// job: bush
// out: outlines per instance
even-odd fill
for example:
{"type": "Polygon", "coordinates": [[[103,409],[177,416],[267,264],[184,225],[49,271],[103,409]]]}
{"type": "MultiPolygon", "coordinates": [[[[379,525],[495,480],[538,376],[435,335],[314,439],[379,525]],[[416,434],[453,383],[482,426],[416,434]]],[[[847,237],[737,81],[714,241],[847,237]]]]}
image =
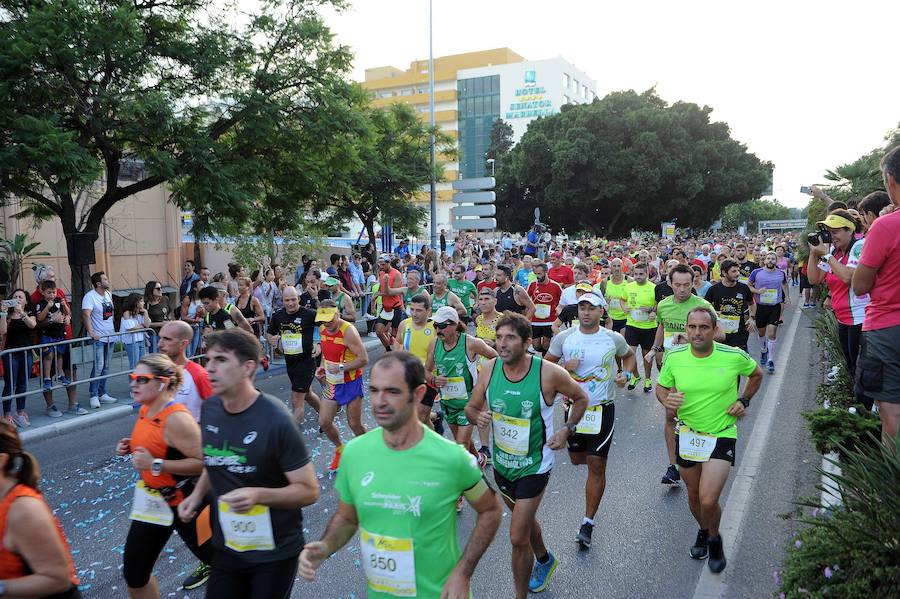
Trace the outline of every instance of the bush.
{"type": "Polygon", "coordinates": [[[856,450],[842,449],[841,474],[821,472],[836,486],[842,505],[830,512],[818,501],[800,502],[801,506],[814,508],[812,515],[799,518],[805,525],[788,547],[788,553],[780,579],[780,595],[786,599],[828,597],[848,599],[900,598],[900,465],[900,436],[890,448],[882,445],[874,437],[867,442],[860,443],[856,450]]]}
{"type": "Polygon", "coordinates": [[[829,310],[822,310],[818,315],[811,317],[819,347],[826,353],[828,363],[839,368],[836,380],[831,384],[821,384],[817,387],[816,396],[820,404],[824,404],[826,400],[829,406],[848,408],[856,404],[854,389],[854,383],[849,373],[848,365],[840,347],[837,322],[833,313],[829,310]]]}
{"type": "Polygon", "coordinates": [[[880,436],[881,427],[879,417],[873,413],[861,408],[857,413],[852,413],[844,408],[824,408],[803,414],[818,452],[824,454],[835,450],[843,458],[843,451],[853,451],[863,444],[870,444],[880,436]]]}

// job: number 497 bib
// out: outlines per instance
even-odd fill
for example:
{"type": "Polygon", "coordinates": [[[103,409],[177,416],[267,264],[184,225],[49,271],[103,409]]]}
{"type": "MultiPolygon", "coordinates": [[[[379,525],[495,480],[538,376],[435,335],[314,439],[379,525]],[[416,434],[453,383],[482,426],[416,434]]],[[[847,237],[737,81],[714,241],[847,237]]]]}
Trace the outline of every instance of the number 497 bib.
{"type": "Polygon", "coordinates": [[[692,430],[687,425],[682,425],[678,430],[679,440],[678,447],[679,451],[679,455],[682,459],[695,462],[708,462],[715,447],[717,442],[717,437],[702,434],[692,430]]]}

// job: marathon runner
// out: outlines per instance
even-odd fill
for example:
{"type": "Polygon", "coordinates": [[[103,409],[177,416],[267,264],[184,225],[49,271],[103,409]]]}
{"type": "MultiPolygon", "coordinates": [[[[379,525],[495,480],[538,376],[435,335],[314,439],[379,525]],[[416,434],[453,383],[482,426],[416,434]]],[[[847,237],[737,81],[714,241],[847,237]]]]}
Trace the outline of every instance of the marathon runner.
{"type": "Polygon", "coordinates": [[[505,502],[512,512],[510,524],[510,539],[512,546],[512,569],[517,599],[525,599],[528,592],[543,592],[548,586],[550,578],[559,562],[545,547],[540,526],[535,517],[549,479],[554,460],[553,451],[562,448],[575,430],[587,407],[587,395],[563,368],[528,353],[531,325],[525,317],[517,314],[506,314],[497,325],[497,344],[500,357],[486,363],[477,381],[465,411],[468,419],[482,424],[492,424],[493,439],[494,477],[505,502]],[[564,427],[554,434],[553,427],[553,403],[558,392],[569,397],[573,404],[564,427]]]}
{"type": "MultiPolygon", "coordinates": [[[[393,350],[410,352],[422,362],[423,368],[428,356],[429,345],[436,339],[434,324],[430,319],[431,312],[428,298],[423,294],[412,297],[407,305],[411,316],[403,321],[398,329],[398,336],[394,339],[393,350]]],[[[430,385],[426,385],[426,391],[417,409],[421,421],[431,427],[433,422],[432,409],[438,396],[438,390],[430,385]]]]}
{"type": "MultiPolygon", "coordinates": [[[[427,290],[421,285],[421,272],[416,269],[409,269],[406,273],[406,285],[403,297],[404,305],[408,307],[413,297],[417,295],[422,295],[430,300],[431,296],[427,290]]],[[[398,326],[398,335],[400,334],[398,326]]]]}
{"type": "MultiPolygon", "coordinates": [[[[552,326],[552,331],[555,339],[561,330],[578,327],[579,319],[579,308],[578,303],[581,297],[586,293],[593,293],[594,288],[590,283],[582,282],[573,286],[575,293],[575,301],[562,308],[552,326]]],[[[602,296],[597,296],[601,298],[601,302],[603,302],[602,296]]],[[[568,288],[563,292],[568,291],[568,288]]],[[[601,303],[602,308],[604,303],[601,303]]]]}
{"type": "Polygon", "coordinates": [[[497,300],[495,290],[488,287],[484,287],[479,291],[477,304],[479,312],[475,319],[475,336],[485,342],[490,348],[496,348],[496,325],[502,315],[497,309],[497,300]]]}
{"type": "Polygon", "coordinates": [[[760,265],[747,258],[747,247],[744,243],[740,242],[734,246],[735,260],[738,265],[740,274],[738,280],[740,283],[749,284],[749,278],[752,272],[760,268],[760,265]]]}
{"type": "Polygon", "coordinates": [[[393,338],[396,336],[399,325],[406,316],[404,312],[403,297],[403,287],[402,274],[392,265],[389,255],[381,255],[378,261],[379,273],[379,283],[376,297],[381,299],[381,309],[376,315],[375,331],[385,349],[390,351],[393,338]]]}
{"type": "Polygon", "coordinates": [[[348,425],[356,436],[364,434],[366,429],[361,420],[363,389],[363,368],[368,362],[368,355],[359,333],[353,324],[344,320],[338,310],[336,303],[332,300],[322,300],[315,316],[316,323],[322,323],[319,329],[322,359],[322,365],[316,370],[316,376],[323,384],[325,388],[319,410],[319,426],[335,446],[335,455],[328,469],[330,473],[336,471],[339,467],[343,445],[338,429],[334,424],[334,418],[341,407],[345,407],[348,425]]]}
{"type": "Polygon", "coordinates": [[[721,280],[713,285],[707,292],[705,299],[710,302],[717,314],[719,328],[725,335],[724,344],[739,348],[746,352],[749,333],[755,326],[754,314],[756,307],[753,301],[753,295],[748,286],[739,281],[740,271],[738,264],[728,258],[721,265],[721,280]]]}
{"type": "Polygon", "coordinates": [[[342,319],[349,323],[354,323],[357,317],[356,308],[351,297],[341,289],[339,278],[332,276],[328,276],[323,282],[324,289],[329,293],[331,300],[321,300],[317,306],[321,307],[323,301],[333,301],[336,307],[338,307],[342,319]]]}
{"type": "Polygon", "coordinates": [[[227,330],[232,328],[239,327],[252,333],[252,328],[242,313],[231,304],[225,304],[225,290],[212,286],[208,286],[199,291],[198,296],[204,308],[204,324],[203,335],[205,336],[215,331],[227,330]]]}
{"type": "Polygon", "coordinates": [[[285,366],[291,386],[291,399],[295,420],[302,425],[305,414],[305,403],[309,403],[316,412],[320,412],[320,399],[310,388],[317,368],[316,359],[321,353],[321,345],[314,340],[314,333],[318,333],[315,321],[316,311],[300,306],[299,298],[295,288],[288,286],[283,290],[282,300],[285,308],[275,312],[270,319],[267,334],[267,340],[272,347],[278,347],[279,342],[285,359],[285,366]]]}
{"type": "Polygon", "coordinates": [[[716,314],[710,307],[700,306],[691,310],[688,316],[687,333],[691,343],[678,346],[669,351],[659,376],[655,395],[668,412],[675,412],[679,421],[677,441],[677,458],[688,492],[689,507],[700,528],[690,552],[693,559],[709,558],[708,566],[713,573],[720,573],[727,565],[719,529],[721,514],[719,499],[735,459],[737,432],[736,419],[744,416],[752,398],[762,383],[762,374],[754,360],[743,351],[713,341],[717,328],[716,314]],[[738,397],[739,376],[749,377],[743,396],[738,397]]]}
{"type": "Polygon", "coordinates": [[[453,269],[453,278],[449,279],[447,283],[448,289],[459,298],[464,308],[465,313],[460,315],[461,321],[466,324],[470,322],[472,311],[472,306],[477,295],[477,288],[472,282],[465,279],[466,271],[464,265],[458,264],[453,269]]]}
{"type": "Polygon", "coordinates": [[[537,261],[533,267],[536,280],[529,284],[527,292],[535,307],[534,313],[531,319],[532,327],[532,339],[533,349],[543,355],[548,350],[552,335],[552,324],[556,319],[558,307],[562,292],[560,285],[547,277],[547,265],[537,261]]]}
{"type": "MultiPolygon", "coordinates": [[[[691,293],[693,277],[692,269],[686,265],[680,264],[670,270],[668,276],[674,294],[665,298],[657,305],[657,319],[659,323],[656,333],[653,350],[648,354],[648,358],[668,352],[675,346],[687,343],[686,327],[688,314],[697,306],[711,307],[707,301],[691,293]]],[[[661,484],[674,485],[680,480],[675,453],[675,411],[667,411],[664,420],[664,435],[669,462],[666,472],[662,478],[661,484]]],[[[724,340],[724,333],[720,336],[724,340]]]]}
{"type": "Polygon", "coordinates": [[[315,502],[319,495],[318,481],[306,447],[293,417],[281,401],[254,388],[253,379],[259,366],[260,344],[252,334],[238,329],[212,333],[207,340],[207,370],[215,395],[204,402],[201,415],[204,469],[193,493],[177,507],[183,521],[191,521],[207,496],[213,501],[213,548],[212,572],[207,587],[207,597],[219,599],[264,599],[289,597],[297,569],[297,558],[304,544],[301,508],[315,502]]]}
{"type": "Polygon", "coordinates": [[[182,522],[176,516],[177,507],[193,489],[193,485],[203,468],[200,429],[185,405],[176,400],[176,393],[183,383],[183,370],[164,354],[150,354],[142,357],[130,375],[130,389],[133,400],[142,406],[130,437],[119,439],[115,453],[120,456],[130,455],[134,467],[141,475],[135,486],[130,518],[131,522],[124,546],[123,561],[123,575],[132,597],[159,597],[158,584],[153,572],[154,565],[173,532],[177,531],[187,547],[204,565],[212,562],[212,543],[199,541],[197,524],[194,518],[182,522]]]}
{"type": "Polygon", "coordinates": [[[470,580],[479,561],[495,535],[501,521],[501,505],[472,458],[462,447],[421,426],[414,407],[420,405],[426,392],[425,373],[420,360],[408,352],[395,351],[381,356],[374,362],[370,372],[369,394],[375,419],[380,427],[348,443],[335,485],[339,498],[338,507],[320,541],[308,543],[301,554],[299,574],[311,582],[321,564],[360,532],[360,559],[366,572],[368,597],[383,599],[398,596],[464,598],[470,597],[470,580]],[[460,550],[454,506],[460,495],[464,495],[478,515],[464,551],[460,550]],[[398,502],[384,498],[398,496],[398,502]]]}
{"type": "Polygon", "coordinates": [[[766,253],[763,268],[758,268],[751,273],[749,279],[749,287],[755,295],[755,302],[757,306],[755,320],[761,348],[760,365],[767,366],[767,370],[771,374],[775,372],[775,365],[777,338],[777,328],[781,323],[781,317],[782,303],[789,304],[789,280],[785,273],[776,268],[776,253],[771,251],[766,253]]]}
{"type": "MultiPolygon", "coordinates": [[[[624,285],[625,301],[623,310],[627,312],[625,332],[625,338],[633,352],[640,346],[645,376],[644,383],[644,392],[649,393],[652,388],[652,380],[653,356],[648,354],[655,346],[655,339],[657,326],[656,313],[655,285],[648,281],[648,275],[647,266],[640,264],[635,264],[632,268],[633,280],[624,285]]],[[[633,373],[633,377],[628,384],[628,390],[634,390],[640,380],[636,364],[633,373]]]]}
{"type": "Polygon", "coordinates": [[[495,273],[495,281],[497,282],[496,293],[496,310],[501,313],[508,311],[523,314],[528,318],[532,317],[534,309],[534,304],[523,286],[513,282],[512,271],[508,266],[499,265],[495,273]]]}
{"type": "Polygon", "coordinates": [[[635,356],[622,335],[602,327],[603,311],[600,297],[592,293],[585,293],[578,298],[578,324],[554,337],[546,358],[550,362],[561,363],[588,396],[588,407],[574,433],[568,440],[569,455],[573,465],[588,465],[588,476],[585,488],[585,516],[575,539],[585,548],[590,548],[595,517],[606,486],[606,464],[613,437],[615,422],[615,388],[610,383],[612,379],[619,388],[624,388],[635,366],[635,356]],[[615,357],[624,362],[625,372],[614,375],[615,357]]]}
{"type": "Polygon", "coordinates": [[[608,314],[611,321],[611,328],[614,332],[623,333],[627,323],[627,319],[628,315],[625,309],[627,302],[627,296],[625,288],[629,281],[625,276],[622,267],[622,261],[619,259],[615,259],[610,262],[610,277],[605,280],[604,296],[608,304],[608,314]]]}
{"type": "Polygon", "coordinates": [[[448,279],[446,274],[439,273],[434,276],[433,293],[431,299],[431,313],[433,314],[441,307],[446,306],[450,306],[457,310],[460,316],[466,314],[466,309],[458,296],[448,289],[448,279]]]}

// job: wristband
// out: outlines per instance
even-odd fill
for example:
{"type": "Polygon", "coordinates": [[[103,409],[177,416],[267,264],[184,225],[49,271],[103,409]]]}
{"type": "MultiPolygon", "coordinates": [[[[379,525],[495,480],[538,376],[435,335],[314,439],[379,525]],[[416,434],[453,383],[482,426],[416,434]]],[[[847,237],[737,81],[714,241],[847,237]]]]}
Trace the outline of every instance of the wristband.
{"type": "Polygon", "coordinates": [[[750,403],[750,400],[742,397],[741,396],[738,400],[744,407],[745,409],[749,407],[750,403]]]}

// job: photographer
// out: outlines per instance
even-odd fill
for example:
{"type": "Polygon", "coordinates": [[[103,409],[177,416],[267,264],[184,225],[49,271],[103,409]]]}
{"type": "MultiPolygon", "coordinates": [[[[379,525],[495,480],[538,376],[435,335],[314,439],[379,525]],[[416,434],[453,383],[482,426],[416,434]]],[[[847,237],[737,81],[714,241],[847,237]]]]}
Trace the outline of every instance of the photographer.
{"type": "Polygon", "coordinates": [[[847,210],[839,209],[833,212],[824,220],[817,223],[819,230],[809,235],[808,242],[810,253],[808,273],[809,282],[814,285],[824,281],[830,293],[832,309],[837,319],[840,345],[848,365],[849,375],[854,376],[859,351],[862,327],[865,315],[865,308],[869,301],[869,295],[856,296],[850,287],[851,280],[863,250],[864,239],[857,239],[856,234],[861,231],[861,225],[847,210]]]}

